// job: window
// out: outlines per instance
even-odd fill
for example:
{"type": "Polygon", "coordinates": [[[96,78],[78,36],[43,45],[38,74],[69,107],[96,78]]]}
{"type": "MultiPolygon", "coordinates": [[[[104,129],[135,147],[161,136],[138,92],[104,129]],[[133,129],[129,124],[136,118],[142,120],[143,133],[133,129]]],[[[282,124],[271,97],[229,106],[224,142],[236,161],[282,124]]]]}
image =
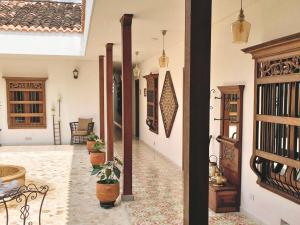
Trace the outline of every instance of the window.
{"type": "Polygon", "coordinates": [[[300,134],[300,55],[299,47],[300,43],[300,35],[297,34],[260,44],[243,50],[245,52],[251,53],[255,61],[255,79],[254,84],[255,90],[254,103],[254,137],[253,154],[251,160],[251,164],[252,168],[258,177],[257,183],[263,187],[297,203],[300,204],[300,156],[299,152],[300,134]]]}
{"type": "Polygon", "coordinates": [[[46,117],[45,86],[45,82],[47,78],[31,78],[9,77],[3,77],[6,79],[7,95],[7,112],[8,128],[11,129],[36,128],[46,128],[46,117]]]}

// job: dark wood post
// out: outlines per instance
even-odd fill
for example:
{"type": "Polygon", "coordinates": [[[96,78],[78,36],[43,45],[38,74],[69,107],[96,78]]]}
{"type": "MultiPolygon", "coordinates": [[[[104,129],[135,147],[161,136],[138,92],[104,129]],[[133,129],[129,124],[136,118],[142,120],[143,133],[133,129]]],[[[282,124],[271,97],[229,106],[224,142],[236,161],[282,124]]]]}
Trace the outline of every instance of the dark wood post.
{"type": "Polygon", "coordinates": [[[99,134],[100,139],[105,140],[105,132],[104,115],[104,78],[104,57],[105,56],[101,55],[99,57],[99,103],[100,109],[99,107],[100,125],[100,136],[99,134]]]}
{"type": "Polygon", "coordinates": [[[186,5],[185,48],[184,92],[183,113],[183,127],[184,187],[184,225],[204,225],[208,224],[208,167],[209,145],[209,116],[210,82],[210,57],[211,35],[211,0],[185,0],[186,5]]]}
{"type": "Polygon", "coordinates": [[[114,144],[113,146],[114,138],[114,133],[113,112],[113,93],[112,89],[113,75],[113,44],[111,43],[107,43],[106,46],[106,79],[107,99],[107,160],[112,160],[114,155],[114,144]]]}
{"type": "Polygon", "coordinates": [[[124,157],[124,166],[123,193],[122,200],[128,201],[133,200],[132,185],[132,42],[131,27],[133,14],[124,14],[120,21],[122,30],[122,82],[123,86],[122,91],[122,134],[124,157]]]}

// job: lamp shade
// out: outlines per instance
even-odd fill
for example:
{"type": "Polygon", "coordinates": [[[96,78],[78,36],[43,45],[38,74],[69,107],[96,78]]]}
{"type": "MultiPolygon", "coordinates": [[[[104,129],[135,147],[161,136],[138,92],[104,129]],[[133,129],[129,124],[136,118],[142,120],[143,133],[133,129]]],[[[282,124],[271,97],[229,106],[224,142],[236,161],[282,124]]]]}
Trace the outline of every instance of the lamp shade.
{"type": "Polygon", "coordinates": [[[165,52],[165,50],[163,50],[163,54],[162,55],[159,59],[159,64],[161,68],[163,68],[168,67],[169,59],[166,55],[165,52]]]}
{"type": "Polygon", "coordinates": [[[241,8],[240,14],[238,20],[233,23],[232,22],[231,30],[232,28],[233,42],[236,43],[247,43],[248,41],[249,36],[251,27],[251,24],[245,20],[245,17],[243,13],[243,11],[241,8]]]}
{"type": "Polygon", "coordinates": [[[140,71],[141,73],[139,66],[138,68],[138,64],[137,63],[133,69],[133,74],[135,79],[139,79],[140,75],[140,71]]]}

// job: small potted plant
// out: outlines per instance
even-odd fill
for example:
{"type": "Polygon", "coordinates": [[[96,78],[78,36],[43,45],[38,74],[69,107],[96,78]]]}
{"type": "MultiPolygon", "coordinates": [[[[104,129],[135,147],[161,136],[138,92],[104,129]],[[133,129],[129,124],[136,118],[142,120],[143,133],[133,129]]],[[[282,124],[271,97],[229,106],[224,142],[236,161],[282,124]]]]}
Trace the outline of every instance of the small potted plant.
{"type": "Polygon", "coordinates": [[[91,134],[87,136],[87,149],[89,152],[93,150],[94,145],[99,138],[95,133],[91,133],[91,134]]]}
{"type": "Polygon", "coordinates": [[[100,165],[100,164],[104,164],[106,160],[105,148],[105,144],[103,140],[99,139],[98,138],[95,143],[91,152],[90,150],[90,161],[93,166],[100,165]]]}
{"type": "Polygon", "coordinates": [[[96,184],[96,195],[98,199],[100,202],[100,206],[107,209],[110,208],[114,207],[114,204],[119,195],[120,191],[120,186],[119,181],[121,172],[119,166],[123,165],[121,161],[117,158],[115,156],[113,161],[107,161],[105,164],[101,165],[94,166],[93,170],[91,174],[92,175],[96,175],[99,179],[96,184]]]}

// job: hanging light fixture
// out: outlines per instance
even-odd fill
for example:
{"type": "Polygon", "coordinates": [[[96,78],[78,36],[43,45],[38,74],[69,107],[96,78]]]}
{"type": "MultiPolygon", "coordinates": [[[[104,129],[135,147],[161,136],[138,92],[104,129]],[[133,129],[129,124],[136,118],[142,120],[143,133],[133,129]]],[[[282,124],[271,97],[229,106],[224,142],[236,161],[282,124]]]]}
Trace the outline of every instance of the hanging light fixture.
{"type": "Polygon", "coordinates": [[[233,22],[231,27],[233,36],[233,42],[236,43],[247,43],[250,32],[251,24],[245,20],[245,17],[244,12],[242,6],[242,0],[241,1],[241,7],[239,15],[237,21],[233,22]]]}
{"type": "Polygon", "coordinates": [[[135,79],[139,79],[140,75],[141,72],[137,62],[137,60],[139,52],[137,51],[135,52],[136,58],[136,64],[134,68],[133,69],[133,74],[135,79]]]}
{"type": "Polygon", "coordinates": [[[165,36],[167,32],[167,30],[162,30],[163,40],[163,51],[162,55],[159,59],[159,64],[161,68],[163,68],[168,67],[169,59],[166,55],[165,52],[164,46],[164,42],[165,36]]]}

